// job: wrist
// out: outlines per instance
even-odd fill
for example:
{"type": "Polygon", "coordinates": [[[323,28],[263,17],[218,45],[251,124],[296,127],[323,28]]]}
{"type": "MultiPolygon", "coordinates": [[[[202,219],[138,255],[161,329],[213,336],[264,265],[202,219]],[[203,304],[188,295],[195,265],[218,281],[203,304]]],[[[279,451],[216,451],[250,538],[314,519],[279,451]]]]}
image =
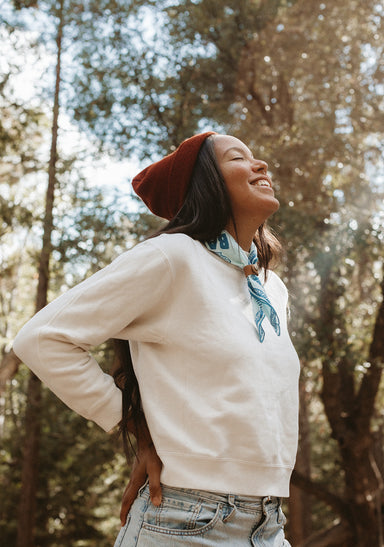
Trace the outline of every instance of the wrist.
{"type": "Polygon", "coordinates": [[[148,427],[144,413],[142,411],[135,416],[130,415],[127,421],[127,428],[130,433],[135,437],[137,442],[138,448],[146,448],[154,444],[153,443],[148,427]]]}

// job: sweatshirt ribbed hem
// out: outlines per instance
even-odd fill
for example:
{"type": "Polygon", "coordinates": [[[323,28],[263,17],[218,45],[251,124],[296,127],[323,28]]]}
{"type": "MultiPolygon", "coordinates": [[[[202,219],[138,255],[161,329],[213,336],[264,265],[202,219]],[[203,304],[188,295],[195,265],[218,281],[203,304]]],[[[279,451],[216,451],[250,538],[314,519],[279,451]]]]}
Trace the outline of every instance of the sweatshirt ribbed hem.
{"type": "Polygon", "coordinates": [[[250,462],[235,460],[199,457],[182,454],[161,453],[160,457],[165,464],[161,476],[161,482],[166,485],[181,488],[187,488],[229,494],[255,496],[264,496],[289,497],[289,484],[292,471],[291,466],[273,466],[256,462],[250,462]]]}

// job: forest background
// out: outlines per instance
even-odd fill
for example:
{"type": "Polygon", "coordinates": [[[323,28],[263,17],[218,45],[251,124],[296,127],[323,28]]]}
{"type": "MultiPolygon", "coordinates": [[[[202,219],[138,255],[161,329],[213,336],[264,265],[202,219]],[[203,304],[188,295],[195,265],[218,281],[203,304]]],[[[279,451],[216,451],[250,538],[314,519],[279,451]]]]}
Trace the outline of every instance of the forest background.
{"type": "MultiPolygon", "coordinates": [[[[153,231],[163,221],[147,213],[129,191],[131,175],[196,132],[215,129],[244,139],[257,156],[268,162],[281,206],[270,222],[287,250],[279,272],[290,290],[290,331],[302,363],[300,387],[300,446],[287,509],[287,536],[295,547],[378,547],[383,545],[384,485],[384,387],[382,377],[384,357],[383,251],[384,229],[384,125],[383,4],[377,0],[239,0],[77,1],[69,0],[1,0],[0,5],[0,234],[0,392],[0,545],[6,547],[111,546],[118,530],[120,498],[130,473],[118,439],[70,411],[20,363],[11,350],[14,334],[35,311],[153,231]]],[[[105,371],[113,367],[113,350],[108,342],[94,350],[105,371]]]]}

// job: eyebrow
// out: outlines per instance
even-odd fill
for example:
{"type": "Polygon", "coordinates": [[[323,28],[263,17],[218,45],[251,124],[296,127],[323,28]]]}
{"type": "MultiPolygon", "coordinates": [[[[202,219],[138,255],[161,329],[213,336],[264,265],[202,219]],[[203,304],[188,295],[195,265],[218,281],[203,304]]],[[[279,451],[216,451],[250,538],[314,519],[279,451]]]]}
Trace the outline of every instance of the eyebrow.
{"type": "MultiPolygon", "coordinates": [[[[236,151],[244,155],[249,156],[248,151],[239,147],[234,146],[229,148],[224,152],[223,157],[227,155],[230,151],[236,151]]],[[[250,154],[253,159],[253,156],[251,152],[250,154]]]]}

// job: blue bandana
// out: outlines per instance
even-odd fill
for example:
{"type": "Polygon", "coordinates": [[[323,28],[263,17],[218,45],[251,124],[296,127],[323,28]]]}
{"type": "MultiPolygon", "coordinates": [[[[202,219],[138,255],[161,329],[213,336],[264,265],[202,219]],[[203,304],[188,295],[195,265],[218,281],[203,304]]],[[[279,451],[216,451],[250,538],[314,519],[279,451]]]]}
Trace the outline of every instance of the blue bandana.
{"type": "Polygon", "coordinates": [[[205,242],[206,247],[211,251],[227,262],[242,268],[247,278],[247,283],[251,298],[256,328],[260,342],[264,342],[265,332],[262,326],[263,319],[267,317],[278,336],[280,335],[280,322],[277,314],[270,301],[258,276],[257,269],[257,262],[258,260],[256,247],[253,242],[251,248],[249,255],[242,249],[231,235],[224,230],[217,239],[205,242]]]}

